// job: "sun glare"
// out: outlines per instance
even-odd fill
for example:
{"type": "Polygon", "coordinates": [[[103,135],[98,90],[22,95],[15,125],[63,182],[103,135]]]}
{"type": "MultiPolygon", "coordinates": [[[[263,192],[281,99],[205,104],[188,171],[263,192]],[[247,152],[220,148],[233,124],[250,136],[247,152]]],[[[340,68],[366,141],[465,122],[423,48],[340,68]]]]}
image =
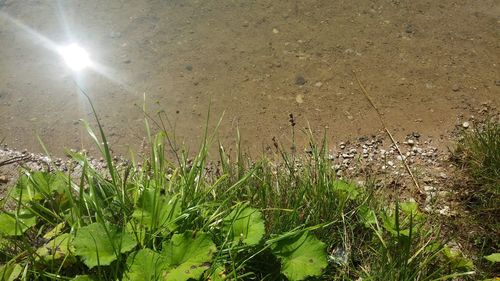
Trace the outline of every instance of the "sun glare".
{"type": "Polygon", "coordinates": [[[61,47],[58,48],[58,51],[66,63],[68,67],[75,71],[79,71],[91,66],[91,62],[90,57],[87,51],[74,42],[72,44],[61,47]]]}

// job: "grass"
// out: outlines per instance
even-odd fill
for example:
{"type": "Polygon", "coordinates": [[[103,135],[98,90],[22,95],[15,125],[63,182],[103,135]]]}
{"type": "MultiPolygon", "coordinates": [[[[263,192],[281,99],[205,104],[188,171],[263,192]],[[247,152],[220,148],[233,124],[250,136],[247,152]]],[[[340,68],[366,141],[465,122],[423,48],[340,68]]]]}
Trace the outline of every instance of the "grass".
{"type": "Polygon", "coordinates": [[[500,123],[491,120],[479,126],[469,132],[465,132],[462,140],[459,144],[455,152],[456,157],[464,172],[468,174],[474,189],[479,192],[474,192],[474,199],[477,199],[482,206],[487,207],[499,207],[500,183],[500,123]]]}
{"type": "MultiPolygon", "coordinates": [[[[462,138],[458,144],[452,155],[452,160],[456,163],[459,168],[460,175],[456,181],[455,185],[462,195],[462,201],[470,213],[461,224],[470,225],[480,225],[474,229],[473,240],[471,244],[475,245],[476,250],[479,256],[487,256],[499,252],[498,236],[500,210],[500,123],[491,118],[490,120],[482,123],[476,124],[472,130],[463,132],[462,138]],[[467,221],[472,219],[472,224],[467,221]]],[[[492,275],[499,274],[497,264],[491,262],[481,257],[477,264],[484,271],[486,275],[492,275]]]]}
{"type": "Polygon", "coordinates": [[[141,164],[132,162],[124,166],[114,162],[100,124],[98,137],[87,123],[84,123],[106,161],[108,171],[97,170],[83,153],[69,153],[76,166],[66,173],[23,171],[18,183],[13,187],[0,215],[1,261],[0,280],[166,280],[360,280],[441,280],[473,276],[474,266],[447,246],[438,229],[429,224],[414,202],[386,202],[379,200],[370,185],[360,186],[338,178],[327,153],[327,142],[317,142],[311,137],[309,153],[303,155],[287,152],[276,142],[276,149],[282,161],[271,161],[265,158],[257,162],[246,160],[238,148],[234,162],[219,143],[219,166],[207,161],[209,148],[215,144],[215,135],[206,131],[197,154],[191,156],[175,145],[175,138],[168,134],[160,116],[159,133],[153,135],[148,124],[150,154],[141,164]],[[173,160],[166,159],[167,151],[174,154],[173,160]]]}

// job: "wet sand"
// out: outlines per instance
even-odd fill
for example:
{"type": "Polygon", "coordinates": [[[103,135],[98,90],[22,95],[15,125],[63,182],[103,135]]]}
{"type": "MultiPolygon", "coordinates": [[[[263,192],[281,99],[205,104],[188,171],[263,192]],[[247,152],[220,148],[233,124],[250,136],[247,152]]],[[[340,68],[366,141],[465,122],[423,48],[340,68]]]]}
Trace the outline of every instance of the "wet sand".
{"type": "MultiPolygon", "coordinates": [[[[142,107],[144,98],[148,114],[154,115],[161,110],[167,113],[180,140],[193,147],[202,136],[209,105],[211,109],[211,128],[224,111],[219,135],[224,144],[234,143],[239,126],[244,148],[257,153],[271,146],[273,136],[287,144],[291,140],[289,114],[296,116],[296,131],[309,127],[320,137],[325,130],[330,141],[369,136],[380,131],[381,126],[376,114],[360,91],[352,72],[356,72],[382,113],[389,129],[400,139],[416,131],[424,137],[445,144],[455,123],[500,106],[500,73],[499,69],[500,5],[495,1],[331,1],[327,0],[305,1],[22,1],[6,0],[0,2],[0,139],[11,147],[41,151],[37,135],[43,140],[49,151],[61,155],[64,148],[88,148],[91,142],[78,119],[93,120],[88,103],[75,86],[75,79],[87,90],[93,101],[115,151],[125,153],[129,147],[137,152],[145,135],[142,107]],[[77,42],[89,51],[93,60],[99,63],[101,73],[82,71],[76,78],[57,54],[45,47],[44,41],[23,29],[20,23],[57,44],[77,42]]],[[[297,134],[297,142],[304,143],[303,134],[297,134]]]]}

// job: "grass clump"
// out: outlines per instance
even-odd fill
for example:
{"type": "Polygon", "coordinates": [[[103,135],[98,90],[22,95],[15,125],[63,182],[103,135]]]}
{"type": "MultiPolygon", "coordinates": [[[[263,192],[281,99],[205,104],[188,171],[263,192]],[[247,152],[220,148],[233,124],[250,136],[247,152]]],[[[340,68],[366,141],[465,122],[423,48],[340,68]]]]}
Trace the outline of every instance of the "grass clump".
{"type": "Polygon", "coordinates": [[[480,227],[475,231],[473,244],[476,246],[480,256],[484,256],[487,258],[481,258],[479,264],[482,269],[487,275],[493,275],[498,274],[498,260],[492,261],[491,257],[499,253],[498,230],[500,226],[500,148],[500,121],[491,119],[485,122],[477,124],[471,131],[464,131],[461,139],[454,152],[452,160],[457,164],[460,170],[459,179],[455,184],[460,190],[461,198],[467,207],[471,212],[470,219],[480,223],[480,227]]]}
{"type": "Polygon", "coordinates": [[[207,161],[209,148],[215,136],[206,134],[196,155],[190,158],[185,151],[176,149],[165,130],[150,138],[150,154],[143,162],[120,165],[114,162],[100,125],[100,139],[86,126],[106,160],[108,171],[96,169],[83,153],[70,153],[76,167],[66,172],[37,172],[25,170],[11,191],[0,216],[1,280],[164,280],[357,280],[442,280],[473,274],[473,266],[463,262],[461,255],[450,255],[437,230],[427,224],[416,203],[387,204],[376,199],[374,190],[367,186],[360,186],[338,178],[327,155],[326,142],[318,145],[311,139],[310,153],[300,159],[293,153],[287,153],[277,147],[282,157],[278,163],[264,159],[256,163],[247,161],[238,153],[234,162],[219,144],[219,165],[213,166],[207,161]],[[174,154],[174,161],[168,160],[165,155],[169,148],[174,154]]]}
{"type": "Polygon", "coordinates": [[[500,193],[500,122],[491,120],[475,128],[469,132],[465,132],[462,140],[458,146],[456,152],[459,162],[463,168],[471,177],[475,188],[479,189],[477,194],[481,194],[480,200],[485,203],[490,202],[494,202],[498,203],[498,197],[500,193]]]}

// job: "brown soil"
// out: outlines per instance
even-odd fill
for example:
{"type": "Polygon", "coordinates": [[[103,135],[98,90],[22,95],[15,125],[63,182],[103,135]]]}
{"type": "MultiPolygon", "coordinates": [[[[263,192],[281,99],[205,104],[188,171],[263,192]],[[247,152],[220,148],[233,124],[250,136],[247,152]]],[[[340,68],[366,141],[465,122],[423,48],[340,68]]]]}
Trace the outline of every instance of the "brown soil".
{"type": "Polygon", "coordinates": [[[58,44],[75,40],[90,51],[93,60],[107,67],[106,76],[89,71],[81,72],[80,83],[89,91],[116,151],[125,152],[129,146],[137,150],[144,136],[143,114],[140,109],[145,94],[148,112],[166,111],[175,125],[177,134],[189,145],[197,143],[204,127],[208,106],[211,100],[212,124],[225,111],[225,116],[219,133],[223,141],[230,143],[236,136],[235,130],[239,125],[244,147],[257,152],[272,144],[272,136],[289,142],[288,114],[293,113],[301,129],[311,124],[314,133],[321,134],[326,127],[329,139],[339,140],[374,134],[381,129],[375,113],[359,90],[351,71],[356,71],[382,112],[390,130],[400,139],[414,131],[445,145],[449,131],[461,116],[468,118],[487,104],[492,107],[500,106],[499,37],[500,5],[498,1],[448,0],[438,1],[380,0],[342,1],[319,0],[311,1],[162,1],[158,0],[56,1],[22,1],[0,0],[0,138],[12,147],[40,150],[36,134],[41,137],[51,152],[61,154],[64,148],[88,148],[90,141],[76,119],[92,119],[87,102],[76,90],[72,74],[55,53],[45,48],[43,42],[21,28],[21,23],[58,44]]]}

